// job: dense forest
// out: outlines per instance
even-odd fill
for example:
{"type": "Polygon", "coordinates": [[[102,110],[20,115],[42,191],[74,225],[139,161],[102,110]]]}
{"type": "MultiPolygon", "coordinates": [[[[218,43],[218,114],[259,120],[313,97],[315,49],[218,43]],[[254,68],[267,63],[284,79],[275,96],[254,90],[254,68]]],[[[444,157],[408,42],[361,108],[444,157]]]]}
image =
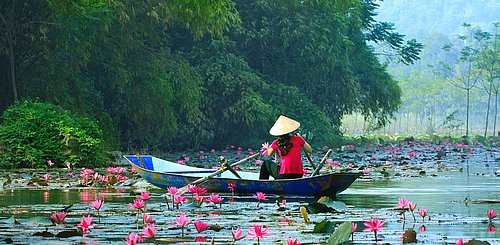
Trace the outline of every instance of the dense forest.
{"type": "Polygon", "coordinates": [[[404,35],[395,32],[393,25],[375,20],[378,4],[374,1],[339,1],[313,0],[309,1],[177,0],[128,1],[88,0],[69,1],[39,0],[15,1],[0,1],[0,113],[20,101],[28,99],[53,103],[71,112],[94,120],[103,132],[107,147],[111,149],[179,149],[203,146],[217,146],[233,144],[257,144],[268,138],[268,129],[281,113],[303,122],[302,133],[318,144],[331,142],[340,136],[339,128],[344,115],[356,112],[376,126],[382,126],[388,122],[401,104],[401,88],[379,61],[372,45],[384,43],[392,47],[384,52],[397,56],[396,61],[407,65],[417,60],[422,47],[416,40],[405,40],[404,35]]]}
{"type": "MultiPolygon", "coordinates": [[[[499,60],[498,24],[500,13],[499,1],[489,0],[472,1],[462,0],[447,1],[385,0],[381,1],[376,20],[394,23],[395,30],[418,40],[424,45],[420,59],[409,65],[392,62],[390,56],[379,56],[384,64],[388,64],[388,72],[398,81],[402,91],[402,103],[400,109],[394,116],[394,120],[381,131],[392,133],[441,133],[464,134],[469,131],[475,134],[492,135],[499,131],[498,120],[499,60]],[[459,70],[465,71],[470,63],[471,68],[467,74],[478,75],[475,80],[471,79],[469,85],[464,87],[459,70]],[[470,87],[469,126],[467,128],[467,94],[466,87],[470,87]],[[450,76],[449,68],[453,66],[456,72],[454,76],[450,76]],[[467,57],[463,55],[468,51],[473,51],[467,57]]],[[[357,121],[344,122],[348,132],[362,132],[361,128],[364,123],[357,121]]],[[[377,50],[385,50],[384,45],[376,45],[377,50]]]]}

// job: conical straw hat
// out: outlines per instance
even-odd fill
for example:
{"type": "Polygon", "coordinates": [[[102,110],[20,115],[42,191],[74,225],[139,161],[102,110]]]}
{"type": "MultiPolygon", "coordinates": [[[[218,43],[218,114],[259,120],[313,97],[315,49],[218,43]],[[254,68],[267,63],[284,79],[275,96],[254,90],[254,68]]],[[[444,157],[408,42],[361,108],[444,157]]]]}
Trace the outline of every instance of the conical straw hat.
{"type": "Polygon", "coordinates": [[[270,134],[274,136],[278,136],[287,134],[294,131],[300,127],[300,123],[294,120],[282,115],[280,115],[280,116],[277,120],[273,126],[269,131],[270,134]]]}

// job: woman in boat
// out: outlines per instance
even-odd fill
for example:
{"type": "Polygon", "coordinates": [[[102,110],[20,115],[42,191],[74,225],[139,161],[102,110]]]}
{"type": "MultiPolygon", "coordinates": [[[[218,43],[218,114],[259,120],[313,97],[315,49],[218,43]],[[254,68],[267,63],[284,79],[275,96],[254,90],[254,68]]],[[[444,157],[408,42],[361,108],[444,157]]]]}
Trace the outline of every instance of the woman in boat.
{"type": "Polygon", "coordinates": [[[277,164],[270,160],[265,160],[261,167],[260,172],[259,179],[268,179],[270,175],[275,179],[287,179],[302,178],[304,171],[301,156],[301,149],[304,148],[306,152],[311,153],[313,148],[297,133],[295,134],[292,133],[300,127],[300,123],[285,116],[281,115],[270,130],[269,133],[274,136],[278,136],[267,149],[267,153],[270,157],[277,152],[282,163],[277,164]]]}

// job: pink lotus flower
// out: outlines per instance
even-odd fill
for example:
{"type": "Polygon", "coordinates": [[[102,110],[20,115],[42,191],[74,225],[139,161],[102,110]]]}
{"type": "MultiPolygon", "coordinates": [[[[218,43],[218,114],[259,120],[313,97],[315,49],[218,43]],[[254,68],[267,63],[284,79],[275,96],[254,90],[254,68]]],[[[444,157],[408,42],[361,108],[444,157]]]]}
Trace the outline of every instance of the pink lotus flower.
{"type": "Polygon", "coordinates": [[[236,241],[240,240],[246,237],[247,236],[242,236],[242,230],[240,228],[236,228],[236,230],[232,229],[232,230],[233,244],[236,241]]]}
{"type": "Polygon", "coordinates": [[[182,206],[187,199],[187,197],[182,195],[178,195],[180,196],[175,196],[174,199],[174,204],[182,204],[182,206]]]}
{"type": "Polygon", "coordinates": [[[209,228],[209,224],[208,226],[207,224],[200,221],[195,221],[194,224],[194,226],[198,233],[202,233],[201,232],[208,229],[209,228]]]}
{"type": "Polygon", "coordinates": [[[51,179],[50,174],[45,174],[44,176],[43,174],[43,179],[45,179],[45,181],[49,181],[51,179]]]}
{"type": "Polygon", "coordinates": [[[143,213],[143,223],[146,224],[155,224],[156,222],[156,220],[150,215],[146,213],[143,213]]]}
{"type": "Polygon", "coordinates": [[[190,161],[190,159],[187,155],[186,157],[185,155],[184,160],[186,162],[190,161]]]}
{"type": "Polygon", "coordinates": [[[211,194],[209,197],[209,201],[215,204],[218,204],[216,203],[220,204],[221,207],[222,203],[222,202],[224,198],[222,198],[217,194],[211,194]]]}
{"type": "Polygon", "coordinates": [[[178,192],[179,189],[176,187],[168,187],[167,190],[168,193],[173,196],[174,195],[178,192]]]}
{"type": "Polygon", "coordinates": [[[384,221],[380,220],[375,219],[377,218],[372,218],[374,219],[370,219],[368,222],[364,222],[364,224],[367,228],[364,229],[363,232],[370,231],[374,231],[375,241],[377,241],[377,232],[379,232],[384,226],[384,221]]]}
{"type": "Polygon", "coordinates": [[[252,238],[254,240],[258,239],[258,244],[260,244],[260,239],[264,239],[265,236],[271,236],[271,234],[267,232],[269,228],[268,227],[264,228],[264,225],[259,225],[253,224],[253,227],[249,227],[248,230],[248,237],[252,238]]]}
{"type": "Polygon", "coordinates": [[[150,200],[152,197],[149,192],[141,192],[140,195],[137,195],[137,199],[144,200],[142,201],[150,200]]]}
{"type": "Polygon", "coordinates": [[[354,166],[354,164],[353,163],[349,163],[348,166],[349,168],[353,168],[354,166]]]}
{"type": "Polygon", "coordinates": [[[287,237],[287,245],[301,245],[301,243],[299,243],[297,238],[296,237],[293,241],[290,237],[287,237]]]}
{"type": "Polygon", "coordinates": [[[67,175],[69,177],[73,177],[74,175],[74,173],[72,172],[68,172],[67,175]]]}
{"type": "Polygon", "coordinates": [[[416,219],[414,213],[415,207],[416,209],[417,204],[412,202],[408,202],[408,206],[411,213],[414,221],[416,221],[416,219]]]}
{"type": "Polygon", "coordinates": [[[422,218],[423,223],[424,221],[425,216],[427,216],[427,212],[426,209],[422,208],[423,209],[419,209],[419,214],[422,218]]]}
{"type": "Polygon", "coordinates": [[[69,162],[65,162],[66,167],[69,169],[71,169],[71,163],[69,162]]]}
{"type": "Polygon", "coordinates": [[[51,167],[55,164],[50,160],[48,160],[47,163],[48,167],[51,167]]]}
{"type": "Polygon", "coordinates": [[[396,208],[400,208],[405,209],[408,205],[409,203],[407,199],[403,198],[399,198],[398,205],[397,204],[396,208]]]}
{"type": "Polygon", "coordinates": [[[90,208],[93,209],[97,210],[98,214],[98,221],[100,224],[100,209],[101,209],[104,202],[103,200],[97,200],[90,203],[90,208]]]}
{"type": "Polygon", "coordinates": [[[185,165],[185,162],[183,160],[179,160],[178,159],[177,164],[181,165],[185,165]]]}
{"type": "Polygon", "coordinates": [[[138,210],[142,210],[146,205],[143,200],[139,199],[136,199],[132,202],[134,203],[129,203],[129,207],[132,208],[134,208],[138,210]]]}
{"type": "Polygon", "coordinates": [[[488,216],[490,222],[496,217],[497,217],[498,214],[493,209],[489,209],[487,212],[487,216],[488,216]]]}
{"type": "Polygon", "coordinates": [[[426,228],[425,225],[422,225],[419,229],[419,231],[423,233],[426,232],[426,228]]]}
{"type": "Polygon", "coordinates": [[[334,163],[333,159],[330,158],[326,160],[325,163],[331,165],[332,165],[333,161],[334,163]]]}
{"type": "Polygon", "coordinates": [[[83,234],[86,234],[89,228],[93,228],[92,220],[93,220],[91,216],[89,215],[88,217],[82,216],[82,218],[80,222],[77,226],[78,228],[79,226],[82,230],[83,234]]]}
{"type": "Polygon", "coordinates": [[[154,240],[156,233],[156,229],[155,224],[148,224],[143,227],[143,230],[140,235],[141,235],[141,237],[146,239],[151,238],[153,238],[154,240]]]}
{"type": "Polygon", "coordinates": [[[492,234],[496,233],[499,229],[499,228],[494,226],[493,224],[489,224],[487,230],[488,233],[492,234]]]}
{"type": "Polygon", "coordinates": [[[228,183],[228,188],[232,193],[234,196],[234,191],[236,188],[236,184],[232,183],[228,183]]]}
{"type": "Polygon", "coordinates": [[[59,212],[52,214],[50,217],[50,219],[54,221],[54,222],[58,224],[63,224],[64,222],[65,217],[66,219],[67,214],[64,212],[59,212]]]}
{"type": "Polygon", "coordinates": [[[351,233],[354,233],[357,229],[357,223],[352,223],[352,226],[351,233]]]}
{"type": "Polygon", "coordinates": [[[194,242],[199,243],[206,243],[207,241],[207,237],[205,236],[198,236],[194,238],[194,242]]]}
{"type": "Polygon", "coordinates": [[[261,192],[257,192],[256,195],[253,196],[254,198],[258,200],[258,202],[256,206],[259,207],[260,202],[266,200],[268,200],[266,195],[264,194],[266,193],[261,192]]]}
{"type": "Polygon", "coordinates": [[[463,245],[464,243],[463,244],[463,240],[461,237],[459,240],[455,240],[455,244],[458,245],[463,245]]]}
{"type": "Polygon", "coordinates": [[[369,174],[370,173],[370,169],[364,169],[363,172],[365,174],[369,174]]]}
{"type": "Polygon", "coordinates": [[[262,165],[263,163],[263,161],[259,159],[254,162],[258,165],[262,165]]]}
{"type": "Polygon", "coordinates": [[[127,245],[136,245],[138,243],[142,242],[143,240],[140,236],[134,233],[129,233],[128,237],[123,241],[125,241],[127,245]]]}
{"type": "Polygon", "coordinates": [[[185,214],[184,213],[180,213],[178,217],[176,217],[176,223],[180,228],[181,226],[182,232],[182,238],[184,234],[184,228],[188,223],[189,225],[189,220],[185,214]]]}

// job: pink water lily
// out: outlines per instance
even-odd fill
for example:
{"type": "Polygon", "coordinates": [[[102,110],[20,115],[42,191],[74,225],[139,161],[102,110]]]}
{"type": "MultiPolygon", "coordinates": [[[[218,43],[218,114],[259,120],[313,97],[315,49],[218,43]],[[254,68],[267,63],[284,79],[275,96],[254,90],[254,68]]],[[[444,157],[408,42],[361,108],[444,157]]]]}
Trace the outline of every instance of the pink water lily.
{"type": "Polygon", "coordinates": [[[258,244],[260,244],[260,239],[264,239],[264,237],[269,236],[271,236],[271,234],[267,232],[269,228],[267,227],[264,228],[264,225],[259,225],[253,224],[253,226],[248,228],[248,237],[258,241],[258,244]]]}
{"type": "Polygon", "coordinates": [[[142,210],[146,205],[144,201],[140,199],[136,199],[132,202],[134,203],[129,203],[129,207],[132,208],[139,210],[142,210]]]}
{"type": "Polygon", "coordinates": [[[50,160],[48,160],[47,163],[48,167],[51,167],[55,164],[50,160]]]}
{"type": "Polygon", "coordinates": [[[228,188],[231,192],[234,196],[234,191],[236,188],[236,184],[234,183],[228,183],[228,188]]]}
{"type": "Polygon", "coordinates": [[[134,233],[129,233],[129,235],[125,238],[124,242],[125,241],[127,245],[136,245],[138,243],[142,242],[143,240],[144,239],[140,236],[134,233]]]}
{"type": "Polygon", "coordinates": [[[71,169],[71,163],[69,162],[65,162],[66,167],[69,169],[71,169]]]}
{"type": "Polygon", "coordinates": [[[409,204],[409,201],[407,199],[403,198],[399,198],[398,203],[396,207],[397,208],[403,209],[402,210],[403,221],[404,219],[405,221],[405,213],[409,204]]]}
{"type": "Polygon", "coordinates": [[[287,237],[287,245],[300,245],[302,244],[298,242],[298,238],[293,239],[293,240],[289,237],[287,237]]]}
{"type": "Polygon", "coordinates": [[[64,212],[59,212],[52,214],[50,217],[50,219],[54,221],[54,222],[58,224],[63,224],[64,222],[65,217],[66,219],[67,214],[64,212]]]}
{"type": "Polygon", "coordinates": [[[202,233],[201,232],[208,229],[209,227],[209,225],[200,221],[196,221],[192,224],[194,224],[194,226],[198,233],[202,233]]]}
{"type": "Polygon", "coordinates": [[[104,201],[102,200],[97,200],[95,201],[94,201],[90,203],[90,207],[91,209],[95,209],[98,213],[98,221],[100,224],[100,209],[102,208],[104,201]]]}
{"type": "Polygon", "coordinates": [[[176,217],[176,222],[177,226],[181,227],[182,231],[181,235],[184,236],[184,227],[189,224],[189,220],[185,214],[184,213],[180,213],[178,217],[176,217]]]}
{"type": "Polygon", "coordinates": [[[262,192],[257,192],[256,195],[253,196],[254,198],[258,200],[258,202],[256,206],[259,207],[261,201],[268,200],[266,194],[262,192]]]}
{"type": "Polygon", "coordinates": [[[211,194],[209,197],[209,201],[215,204],[218,204],[216,203],[220,204],[221,207],[222,203],[222,202],[224,198],[222,198],[217,194],[211,194]]]}
{"type": "Polygon", "coordinates": [[[43,174],[43,179],[48,182],[51,178],[50,175],[51,174],[45,174],[44,176],[43,174]]]}
{"type": "Polygon", "coordinates": [[[140,195],[137,195],[137,199],[144,200],[142,201],[150,200],[152,197],[149,192],[141,192],[140,195]]]}
{"type": "Polygon", "coordinates": [[[174,195],[178,192],[179,189],[176,187],[175,187],[171,186],[173,187],[168,187],[167,190],[168,193],[173,196],[174,195]]]}
{"type": "Polygon", "coordinates": [[[423,223],[424,221],[424,219],[427,215],[427,210],[423,208],[421,209],[419,209],[419,214],[422,218],[423,223]]]}
{"type": "Polygon", "coordinates": [[[487,216],[488,216],[490,222],[496,217],[497,217],[498,214],[493,209],[489,209],[487,212],[487,216]]]}
{"type": "Polygon", "coordinates": [[[412,215],[414,221],[416,221],[415,214],[414,216],[414,211],[417,205],[417,204],[412,202],[408,202],[408,207],[412,215]]]}
{"type": "Polygon", "coordinates": [[[184,203],[187,199],[187,197],[182,195],[178,195],[180,196],[175,196],[173,200],[174,203],[177,207],[178,210],[179,206],[180,205],[184,205],[184,203]]]}
{"type": "Polygon", "coordinates": [[[142,238],[147,239],[154,239],[156,235],[156,229],[155,224],[146,224],[143,228],[143,230],[140,235],[141,235],[142,238]]]}
{"type": "Polygon", "coordinates": [[[79,226],[82,230],[83,234],[86,234],[89,228],[93,228],[93,223],[92,225],[93,218],[89,215],[88,217],[82,216],[82,218],[80,222],[77,226],[78,228],[79,226]]]}
{"type": "Polygon", "coordinates": [[[237,230],[233,229],[232,230],[233,244],[237,241],[245,238],[247,236],[243,236],[242,234],[242,230],[240,228],[236,228],[236,229],[237,230]]]}
{"type": "Polygon", "coordinates": [[[459,240],[455,240],[455,244],[458,245],[463,245],[464,243],[463,244],[463,240],[461,237],[459,240]]]}
{"type": "Polygon", "coordinates": [[[384,226],[384,221],[380,220],[377,220],[376,218],[372,218],[374,219],[370,219],[368,222],[364,222],[364,225],[368,228],[363,229],[363,232],[370,231],[374,231],[375,241],[377,241],[377,234],[384,226]]]}
{"type": "Polygon", "coordinates": [[[156,222],[156,220],[150,215],[146,213],[143,213],[143,223],[146,224],[155,224],[156,222]]]}

